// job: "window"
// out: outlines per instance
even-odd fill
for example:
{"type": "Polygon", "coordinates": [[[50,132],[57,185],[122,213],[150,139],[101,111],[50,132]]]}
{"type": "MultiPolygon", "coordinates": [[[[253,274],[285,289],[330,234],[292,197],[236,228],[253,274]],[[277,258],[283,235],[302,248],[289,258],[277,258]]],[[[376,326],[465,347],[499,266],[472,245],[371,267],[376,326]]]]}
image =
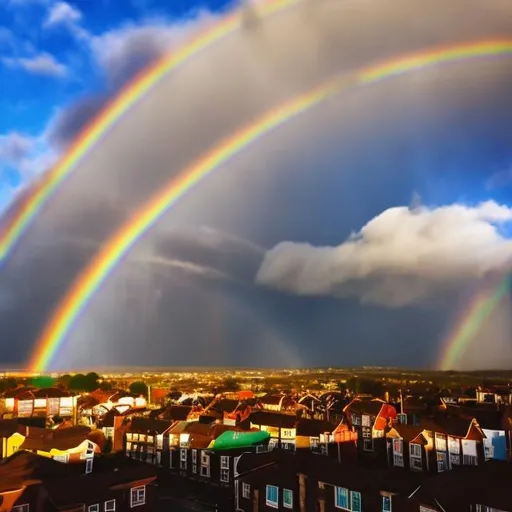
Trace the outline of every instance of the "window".
{"type": "Polygon", "coordinates": [[[477,458],[476,456],[463,454],[463,465],[474,466],[478,465],[477,464],[477,458]]]}
{"type": "Polygon", "coordinates": [[[293,491],[289,489],[283,489],[283,504],[284,508],[293,509],[293,491]]]}
{"type": "Polygon", "coordinates": [[[311,437],[310,440],[310,449],[313,450],[318,450],[319,446],[319,438],[317,437],[311,437]]]}
{"type": "Polygon", "coordinates": [[[295,451],[295,443],[289,442],[283,442],[282,444],[282,448],[286,450],[295,451]]]}
{"type": "Polygon", "coordinates": [[[198,464],[194,463],[192,465],[192,473],[197,474],[197,465],[198,464]]]}
{"type": "Polygon", "coordinates": [[[18,505],[13,507],[11,510],[11,512],[29,512],[30,508],[30,505],[28,504],[21,504],[23,505],[18,505]]]}
{"type": "Polygon", "coordinates": [[[273,508],[278,508],[278,486],[268,485],[266,487],[266,505],[273,508]]]}
{"type": "Polygon", "coordinates": [[[143,505],[145,504],[145,500],[146,486],[142,486],[138,487],[135,487],[131,489],[130,498],[130,507],[132,508],[143,505]]]}
{"type": "Polygon", "coordinates": [[[410,460],[410,467],[412,470],[421,471],[422,471],[422,462],[421,458],[417,458],[413,457],[410,460]]]}
{"type": "Polygon", "coordinates": [[[209,454],[204,451],[202,451],[201,454],[201,464],[204,465],[209,465],[209,454]]]}
{"type": "Polygon", "coordinates": [[[92,458],[88,458],[87,460],[86,458],[86,462],[85,473],[87,474],[91,473],[93,468],[93,460],[92,458]]]}
{"type": "Polygon", "coordinates": [[[404,460],[403,455],[395,453],[393,457],[393,465],[397,467],[404,467],[404,460]]]}
{"type": "Polygon", "coordinates": [[[392,512],[391,497],[389,496],[383,496],[382,499],[382,512],[392,512]]]}
{"type": "Polygon", "coordinates": [[[366,451],[373,451],[373,439],[371,438],[364,438],[363,441],[363,450],[366,451]]]}
{"type": "Polygon", "coordinates": [[[393,439],[393,450],[394,454],[402,454],[402,439],[400,438],[395,438],[397,439],[393,439]]]}
{"type": "Polygon", "coordinates": [[[154,437],[149,435],[147,437],[147,442],[150,443],[154,443],[154,437]]]}
{"type": "Polygon", "coordinates": [[[361,421],[359,416],[355,414],[352,414],[351,417],[353,426],[354,425],[361,425],[361,421]]]}
{"type": "Polygon", "coordinates": [[[350,492],[351,506],[351,510],[354,512],[361,512],[361,493],[359,492],[352,491],[350,492]]]}
{"type": "Polygon", "coordinates": [[[180,469],[185,470],[187,469],[187,450],[185,449],[180,449],[180,469]]]}
{"type": "Polygon", "coordinates": [[[158,435],[157,438],[157,449],[161,450],[162,448],[163,450],[163,435],[158,435]]]}
{"type": "Polygon", "coordinates": [[[221,469],[229,469],[229,457],[227,456],[221,456],[221,469]]]}
{"type": "Polygon", "coordinates": [[[422,454],[421,445],[411,443],[410,446],[410,456],[413,457],[421,458],[422,456],[422,454]]]}
{"type": "Polygon", "coordinates": [[[99,512],[100,509],[99,504],[98,502],[97,504],[89,505],[88,510],[88,512],[99,512]]]}
{"type": "Polygon", "coordinates": [[[107,501],[106,500],[104,507],[104,512],[115,512],[116,507],[116,503],[115,499],[107,501]]]}
{"type": "Polygon", "coordinates": [[[287,429],[283,429],[282,432],[282,437],[285,438],[292,438],[294,437],[293,432],[293,430],[287,429]]]}
{"type": "Polygon", "coordinates": [[[242,486],[242,494],[243,498],[248,499],[252,498],[251,497],[251,492],[250,485],[246,483],[243,483],[242,486]]]}
{"type": "Polygon", "coordinates": [[[362,436],[365,438],[371,438],[372,436],[372,429],[368,427],[363,427],[362,430],[362,436]]]}
{"type": "Polygon", "coordinates": [[[192,449],[192,462],[193,464],[197,464],[197,449],[192,449]]]}
{"type": "Polygon", "coordinates": [[[209,465],[201,465],[200,470],[200,474],[202,477],[206,477],[209,478],[210,476],[210,469],[209,465]]]}
{"type": "Polygon", "coordinates": [[[263,453],[269,451],[269,450],[268,446],[264,445],[257,445],[256,448],[256,453],[263,453]]]}
{"type": "Polygon", "coordinates": [[[335,504],[336,508],[340,508],[342,509],[349,510],[348,492],[347,488],[335,487],[335,504]]]}
{"type": "Polygon", "coordinates": [[[229,469],[221,469],[220,478],[221,481],[224,482],[229,482],[230,472],[229,474],[229,469]]]}
{"type": "Polygon", "coordinates": [[[362,426],[368,427],[372,426],[370,424],[370,416],[365,414],[363,414],[362,417],[362,426]]]}

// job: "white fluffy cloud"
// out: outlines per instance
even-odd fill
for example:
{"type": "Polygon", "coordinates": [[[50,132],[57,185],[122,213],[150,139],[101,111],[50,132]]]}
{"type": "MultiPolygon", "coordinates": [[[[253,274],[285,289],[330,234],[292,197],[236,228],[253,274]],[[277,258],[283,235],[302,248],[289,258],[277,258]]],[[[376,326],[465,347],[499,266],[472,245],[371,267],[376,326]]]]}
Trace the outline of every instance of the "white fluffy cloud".
{"type": "Polygon", "coordinates": [[[66,2],[60,1],[51,5],[49,9],[47,18],[45,22],[45,26],[52,26],[60,24],[73,24],[79,21],[83,17],[80,11],[66,2]]]}
{"type": "Polygon", "coordinates": [[[37,75],[61,77],[67,75],[67,69],[65,65],[61,63],[51,54],[45,52],[29,57],[22,57],[18,58],[8,57],[4,57],[2,60],[5,65],[11,67],[23,69],[29,73],[37,75]]]}
{"type": "Polygon", "coordinates": [[[304,243],[282,242],[267,253],[256,278],[257,283],[299,295],[327,295],[339,297],[356,297],[363,301],[390,307],[400,307],[432,300],[442,292],[455,291],[460,287],[503,271],[512,265],[512,242],[502,234],[501,228],[512,219],[512,208],[489,201],[473,207],[457,204],[435,208],[420,207],[412,209],[405,207],[390,208],[368,222],[361,230],[337,247],[315,247],[304,243]]]}

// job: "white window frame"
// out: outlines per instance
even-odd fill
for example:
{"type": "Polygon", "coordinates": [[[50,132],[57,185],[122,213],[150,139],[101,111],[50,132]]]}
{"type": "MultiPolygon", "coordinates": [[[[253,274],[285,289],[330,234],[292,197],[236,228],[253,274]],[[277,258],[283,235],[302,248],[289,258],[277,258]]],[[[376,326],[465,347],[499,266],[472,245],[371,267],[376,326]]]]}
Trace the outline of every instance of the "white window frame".
{"type": "Polygon", "coordinates": [[[220,461],[220,465],[221,469],[225,469],[229,470],[230,466],[229,462],[229,456],[221,456],[220,461]]]}
{"type": "Polygon", "coordinates": [[[278,509],[279,507],[279,487],[278,487],[274,485],[267,484],[265,490],[265,502],[268,507],[274,508],[278,509]],[[269,499],[269,488],[276,489],[277,493],[277,497],[275,501],[269,499]]]}
{"type": "Polygon", "coordinates": [[[293,509],[293,490],[284,488],[283,491],[282,495],[283,507],[289,509],[293,509]],[[288,504],[286,498],[287,494],[290,499],[288,504]]]}
{"type": "Polygon", "coordinates": [[[246,499],[251,499],[251,489],[250,485],[244,482],[242,484],[242,497],[246,499]]]}
{"type": "Polygon", "coordinates": [[[200,469],[200,476],[208,478],[210,477],[210,468],[209,464],[207,465],[205,465],[201,464],[200,469]]]}
{"type": "Polygon", "coordinates": [[[382,496],[382,512],[392,512],[392,497],[390,496],[382,496]],[[389,508],[385,508],[385,500],[389,500],[389,508]]]}
{"type": "Polygon", "coordinates": [[[369,437],[370,438],[363,438],[363,450],[369,452],[370,452],[374,451],[374,447],[373,438],[369,437]],[[367,443],[369,443],[370,447],[367,447],[367,443]]]}
{"type": "Polygon", "coordinates": [[[192,462],[193,464],[197,464],[197,449],[192,449],[192,462]]]}
{"type": "Polygon", "coordinates": [[[97,503],[88,506],[88,512],[100,512],[100,507],[99,503],[97,503]]]}
{"type": "Polygon", "coordinates": [[[356,512],[362,512],[362,496],[360,492],[356,491],[350,491],[350,503],[349,501],[350,510],[356,512]],[[355,509],[353,505],[353,499],[357,494],[359,498],[359,509],[355,509]]]}
{"type": "Polygon", "coordinates": [[[93,465],[94,459],[92,458],[87,458],[86,461],[85,469],[85,473],[88,474],[92,472],[93,470],[93,465]]]}
{"type": "Polygon", "coordinates": [[[371,425],[370,416],[367,414],[363,414],[361,417],[361,425],[365,427],[371,427],[371,425]]]}
{"type": "Polygon", "coordinates": [[[221,482],[223,482],[228,483],[230,479],[230,474],[229,469],[221,468],[220,473],[220,478],[221,482]]]}
{"type": "Polygon", "coordinates": [[[196,463],[192,463],[192,472],[193,474],[197,474],[197,465],[196,463]]]}
{"type": "Polygon", "coordinates": [[[144,485],[142,486],[134,487],[130,489],[130,508],[134,508],[140,506],[146,505],[146,486],[144,485]]]}
{"type": "Polygon", "coordinates": [[[335,493],[334,495],[335,507],[342,510],[350,510],[350,494],[348,489],[343,487],[336,486],[334,487],[335,493]],[[347,500],[347,507],[343,507],[338,501],[338,489],[345,491],[346,496],[347,500]]]}
{"type": "Polygon", "coordinates": [[[409,446],[409,451],[410,457],[414,458],[421,458],[422,456],[422,454],[421,445],[416,443],[410,443],[409,446]],[[416,451],[417,451],[417,453],[413,453],[416,451]]]}
{"type": "Polygon", "coordinates": [[[203,465],[205,466],[210,464],[210,459],[209,454],[204,451],[201,451],[201,465],[203,465]]]}
{"type": "Polygon", "coordinates": [[[116,508],[116,501],[117,500],[113,499],[105,502],[104,507],[104,512],[115,512],[116,508]]]}

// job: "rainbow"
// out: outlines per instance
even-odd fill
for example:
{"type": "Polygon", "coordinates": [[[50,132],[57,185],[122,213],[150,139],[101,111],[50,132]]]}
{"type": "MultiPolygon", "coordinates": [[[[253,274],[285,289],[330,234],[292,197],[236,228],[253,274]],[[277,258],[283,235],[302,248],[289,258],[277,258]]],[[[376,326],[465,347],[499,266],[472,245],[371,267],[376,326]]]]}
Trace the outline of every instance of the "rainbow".
{"type": "Polygon", "coordinates": [[[444,348],[439,359],[438,366],[441,370],[445,371],[452,370],[461,356],[462,356],[469,346],[482,325],[489,317],[501,301],[508,293],[510,289],[510,280],[508,274],[502,281],[498,288],[488,291],[483,291],[476,295],[460,316],[459,320],[443,344],[444,348]]]}
{"type": "MultiPolygon", "coordinates": [[[[10,253],[13,247],[59,186],[93,147],[123,116],[163,78],[169,73],[191,58],[237,30],[241,26],[239,14],[235,12],[229,15],[187,44],[177,52],[164,57],[139,75],[135,80],[128,84],[104,110],[85,128],[55,167],[43,176],[40,186],[35,187],[21,205],[15,216],[9,220],[0,237],[0,261],[4,260],[10,253]]],[[[264,18],[304,1],[302,0],[260,0],[258,16],[264,18]]]]}
{"type": "Polygon", "coordinates": [[[160,219],[162,215],[190,190],[204,178],[260,138],[341,91],[344,87],[368,85],[393,77],[439,64],[493,55],[512,55],[512,39],[511,40],[482,41],[442,47],[399,57],[350,73],[341,75],[267,113],[246,127],[230,136],[172,179],[165,188],[161,190],[130,218],[126,224],[105,244],[79,276],[56,309],[37,342],[30,366],[33,372],[43,372],[52,360],[75,321],[105,280],[135,243],[160,219]]]}

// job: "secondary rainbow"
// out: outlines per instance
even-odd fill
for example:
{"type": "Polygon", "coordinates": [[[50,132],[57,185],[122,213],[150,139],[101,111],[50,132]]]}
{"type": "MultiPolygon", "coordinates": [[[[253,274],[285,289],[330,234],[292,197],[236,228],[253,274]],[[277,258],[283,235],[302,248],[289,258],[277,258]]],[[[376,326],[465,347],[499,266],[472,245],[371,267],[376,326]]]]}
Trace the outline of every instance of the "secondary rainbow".
{"type": "Polygon", "coordinates": [[[460,316],[459,321],[453,329],[443,345],[443,350],[439,359],[439,368],[444,371],[452,370],[458,361],[464,354],[470,346],[483,323],[486,321],[501,301],[508,293],[510,289],[510,279],[507,273],[507,275],[496,289],[483,291],[477,294],[474,299],[460,316]]]}
{"type": "MultiPolygon", "coordinates": [[[[55,167],[44,175],[41,182],[22,203],[16,214],[8,223],[0,236],[0,261],[4,260],[9,254],[14,245],[19,239],[59,186],[83,158],[108,131],[140,99],[146,94],[166,75],[194,56],[237,30],[241,25],[240,14],[235,12],[229,15],[174,53],[166,56],[144,71],[123,89],[120,93],[82,132],[55,167]]],[[[258,16],[264,18],[299,3],[304,0],[262,0],[258,6],[258,16]]]]}
{"type": "Polygon", "coordinates": [[[495,55],[512,55],[512,40],[481,41],[442,47],[407,55],[364,68],[355,72],[343,74],[305,94],[290,101],[269,112],[225,140],[176,176],[132,217],[102,248],[78,277],[54,312],[36,344],[30,367],[33,372],[43,372],[52,360],[75,321],[108,276],[134,244],[158,221],[161,216],[200,181],[251,144],[302,113],[306,112],[324,100],[340,92],[344,87],[368,85],[393,77],[439,64],[495,55]]]}

